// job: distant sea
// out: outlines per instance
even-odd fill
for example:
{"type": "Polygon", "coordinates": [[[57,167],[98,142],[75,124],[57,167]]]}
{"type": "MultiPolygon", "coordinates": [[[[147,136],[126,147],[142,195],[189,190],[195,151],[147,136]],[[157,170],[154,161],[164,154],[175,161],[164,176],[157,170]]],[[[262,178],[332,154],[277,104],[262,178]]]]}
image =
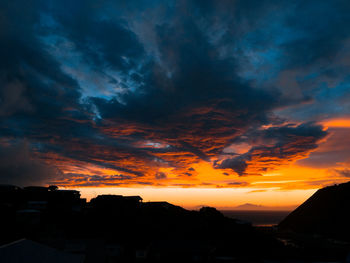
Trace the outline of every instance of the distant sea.
{"type": "Polygon", "coordinates": [[[284,219],[291,211],[274,211],[260,210],[256,211],[252,210],[221,210],[222,213],[226,216],[232,218],[251,222],[253,226],[271,226],[276,225],[284,219]]]}

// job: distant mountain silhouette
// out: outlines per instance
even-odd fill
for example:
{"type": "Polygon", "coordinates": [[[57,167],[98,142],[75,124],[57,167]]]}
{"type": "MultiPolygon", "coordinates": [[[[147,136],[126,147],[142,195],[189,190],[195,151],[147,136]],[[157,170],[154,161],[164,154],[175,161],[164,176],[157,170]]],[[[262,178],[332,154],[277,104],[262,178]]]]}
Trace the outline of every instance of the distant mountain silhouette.
{"type": "Polygon", "coordinates": [[[249,203],[245,203],[245,204],[240,205],[233,208],[235,210],[266,210],[266,207],[262,206],[263,205],[258,205],[249,203]]]}
{"type": "Polygon", "coordinates": [[[279,229],[284,230],[307,234],[316,234],[328,237],[350,240],[350,182],[327,187],[319,190],[306,201],[285,218],[279,225],[279,229]]]}

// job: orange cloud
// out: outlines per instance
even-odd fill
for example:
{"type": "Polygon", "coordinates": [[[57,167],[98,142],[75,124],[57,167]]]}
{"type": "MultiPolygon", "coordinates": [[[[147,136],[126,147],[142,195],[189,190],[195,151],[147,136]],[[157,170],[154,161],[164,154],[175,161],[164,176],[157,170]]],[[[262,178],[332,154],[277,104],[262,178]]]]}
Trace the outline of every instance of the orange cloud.
{"type": "Polygon", "coordinates": [[[322,125],[328,128],[350,128],[350,118],[334,118],[336,119],[331,119],[325,120],[321,122],[322,125]]]}

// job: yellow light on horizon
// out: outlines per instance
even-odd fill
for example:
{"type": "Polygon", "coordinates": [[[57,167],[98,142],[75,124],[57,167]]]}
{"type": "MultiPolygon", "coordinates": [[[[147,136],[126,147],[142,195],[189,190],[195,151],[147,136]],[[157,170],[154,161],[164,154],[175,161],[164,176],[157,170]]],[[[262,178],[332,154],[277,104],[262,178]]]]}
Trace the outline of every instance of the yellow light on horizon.
{"type": "Polygon", "coordinates": [[[271,188],[265,189],[261,192],[259,188],[187,188],[169,187],[165,188],[147,187],[132,188],[130,187],[103,187],[86,187],[82,188],[73,188],[81,192],[83,198],[87,198],[88,200],[101,194],[135,195],[139,195],[143,198],[144,202],[151,201],[164,201],[190,209],[198,208],[201,206],[211,206],[220,209],[229,209],[242,204],[249,203],[266,206],[277,207],[295,207],[299,205],[312,195],[317,189],[295,190],[291,190],[283,191],[271,188]]]}

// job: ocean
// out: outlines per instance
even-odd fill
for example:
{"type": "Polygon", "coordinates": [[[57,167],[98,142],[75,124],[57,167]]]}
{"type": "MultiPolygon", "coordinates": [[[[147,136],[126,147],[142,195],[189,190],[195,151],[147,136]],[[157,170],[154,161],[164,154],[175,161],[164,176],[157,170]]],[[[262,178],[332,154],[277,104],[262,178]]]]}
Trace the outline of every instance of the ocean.
{"type": "Polygon", "coordinates": [[[232,218],[251,222],[253,226],[272,226],[276,225],[284,219],[291,211],[272,211],[260,210],[256,211],[252,210],[223,210],[219,211],[221,212],[226,216],[232,218]]]}

